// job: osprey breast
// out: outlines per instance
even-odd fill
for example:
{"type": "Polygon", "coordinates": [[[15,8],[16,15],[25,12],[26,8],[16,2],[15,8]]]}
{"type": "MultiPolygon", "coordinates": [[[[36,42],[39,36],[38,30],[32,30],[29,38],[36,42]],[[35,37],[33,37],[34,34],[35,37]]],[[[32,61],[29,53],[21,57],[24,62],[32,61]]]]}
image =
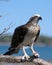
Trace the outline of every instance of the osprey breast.
{"type": "Polygon", "coordinates": [[[28,32],[28,36],[32,38],[36,36],[36,35],[40,29],[40,27],[38,26],[31,26],[27,29],[30,30],[28,32]]]}

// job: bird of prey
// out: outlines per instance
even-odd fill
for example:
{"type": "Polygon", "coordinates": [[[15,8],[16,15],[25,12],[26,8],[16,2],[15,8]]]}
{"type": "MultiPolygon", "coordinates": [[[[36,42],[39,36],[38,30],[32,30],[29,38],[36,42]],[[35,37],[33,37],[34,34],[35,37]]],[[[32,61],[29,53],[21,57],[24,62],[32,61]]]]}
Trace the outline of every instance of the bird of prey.
{"type": "Polygon", "coordinates": [[[37,40],[38,37],[40,32],[40,26],[38,24],[39,20],[42,20],[42,17],[38,14],[36,14],[32,16],[27,23],[16,28],[13,35],[10,48],[9,49],[4,55],[11,55],[15,53],[19,53],[18,52],[21,47],[23,50],[24,55],[23,55],[22,59],[25,59],[26,57],[27,61],[30,57],[26,52],[25,50],[25,46],[29,46],[32,51],[32,52],[34,55],[35,56],[39,57],[39,55],[33,48],[34,45],[36,40],[37,40]]]}

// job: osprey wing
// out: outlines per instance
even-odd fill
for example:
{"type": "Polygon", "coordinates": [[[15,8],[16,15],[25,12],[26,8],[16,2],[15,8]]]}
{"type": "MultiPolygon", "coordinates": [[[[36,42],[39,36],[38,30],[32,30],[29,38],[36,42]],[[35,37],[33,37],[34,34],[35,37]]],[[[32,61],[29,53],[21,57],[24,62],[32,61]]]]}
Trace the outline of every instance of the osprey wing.
{"type": "Polygon", "coordinates": [[[24,38],[28,31],[28,29],[24,26],[26,25],[22,25],[22,26],[17,27],[14,32],[12,39],[11,46],[9,49],[10,50],[15,48],[23,42],[24,38]]]}

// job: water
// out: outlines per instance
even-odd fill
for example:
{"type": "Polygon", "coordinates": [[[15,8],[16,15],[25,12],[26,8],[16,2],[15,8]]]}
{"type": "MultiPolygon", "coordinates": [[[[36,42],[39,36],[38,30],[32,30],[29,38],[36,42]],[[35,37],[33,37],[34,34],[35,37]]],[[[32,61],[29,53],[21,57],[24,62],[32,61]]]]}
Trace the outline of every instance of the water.
{"type": "MultiPolygon", "coordinates": [[[[34,49],[40,54],[40,58],[44,59],[45,60],[52,61],[52,46],[42,46],[44,47],[38,46],[34,46],[34,49]]],[[[7,50],[8,52],[9,45],[4,45],[6,46],[0,45],[0,54],[4,54],[7,50]]],[[[32,51],[28,48],[27,50],[26,48],[26,52],[31,56],[32,55],[32,51]]],[[[18,54],[14,54],[14,56],[18,55],[16,56],[23,55],[23,51],[21,49],[18,54]]]]}

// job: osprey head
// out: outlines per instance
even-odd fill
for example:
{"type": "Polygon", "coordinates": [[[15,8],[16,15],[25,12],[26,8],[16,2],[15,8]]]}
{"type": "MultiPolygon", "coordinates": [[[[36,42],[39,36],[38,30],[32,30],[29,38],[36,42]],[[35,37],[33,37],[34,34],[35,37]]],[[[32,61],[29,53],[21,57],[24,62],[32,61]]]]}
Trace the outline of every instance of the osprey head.
{"type": "Polygon", "coordinates": [[[42,20],[42,17],[38,14],[36,14],[32,16],[29,21],[36,24],[40,21],[38,20],[42,20]]]}
{"type": "Polygon", "coordinates": [[[35,19],[42,20],[42,18],[39,14],[36,14],[33,16],[35,19]]]}
{"type": "Polygon", "coordinates": [[[36,14],[32,16],[27,23],[28,24],[36,24],[34,25],[38,24],[39,20],[42,20],[42,17],[38,14],[36,14]]]}

